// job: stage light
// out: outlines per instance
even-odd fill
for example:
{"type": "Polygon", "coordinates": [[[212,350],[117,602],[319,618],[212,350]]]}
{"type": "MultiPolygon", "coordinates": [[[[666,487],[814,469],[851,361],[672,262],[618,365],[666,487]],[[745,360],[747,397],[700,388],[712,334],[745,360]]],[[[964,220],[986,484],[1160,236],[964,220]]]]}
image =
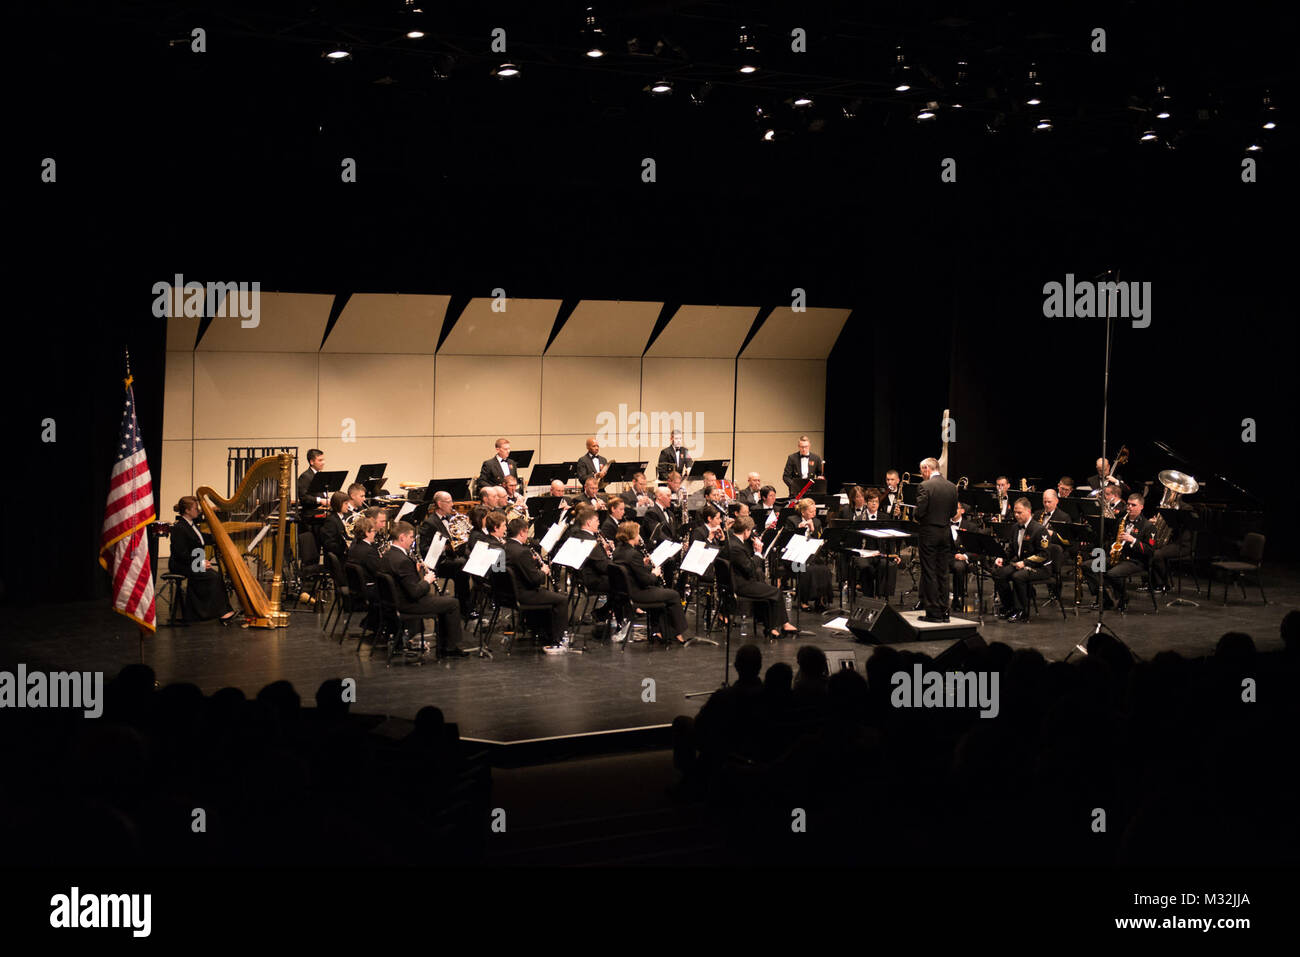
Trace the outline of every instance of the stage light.
{"type": "Polygon", "coordinates": [[[410,30],[404,35],[409,39],[416,39],[423,38],[425,35],[423,31],[417,30],[410,30]]]}
{"type": "Polygon", "coordinates": [[[1247,147],[1247,152],[1252,152],[1261,151],[1263,147],[1259,143],[1254,143],[1247,147]]]}
{"type": "Polygon", "coordinates": [[[1166,120],[1172,118],[1172,98],[1167,94],[1166,87],[1162,84],[1158,84],[1156,88],[1156,96],[1152,105],[1152,109],[1157,120],[1166,120]]]}
{"type": "Polygon", "coordinates": [[[759,49],[752,31],[746,26],[741,26],[738,32],[736,45],[734,50],[737,69],[739,73],[748,75],[757,72],[759,68],[759,49]]]}
{"type": "Polygon", "coordinates": [[[1028,73],[1025,104],[1032,106],[1038,106],[1042,104],[1044,94],[1043,85],[1039,78],[1036,63],[1031,63],[1028,73]]]}
{"type": "Polygon", "coordinates": [[[514,63],[503,63],[493,71],[493,75],[503,78],[510,78],[522,75],[519,69],[514,63]]]}
{"type": "Polygon", "coordinates": [[[902,46],[897,46],[896,51],[896,61],[891,76],[895,92],[905,92],[911,89],[911,67],[906,63],[902,46]]]}
{"type": "Polygon", "coordinates": [[[763,131],[762,138],[764,142],[775,142],[775,130],[770,128],[763,131]]]}
{"type": "Polygon", "coordinates": [[[351,51],[344,45],[335,45],[328,48],[322,53],[322,57],[332,62],[341,62],[351,58],[351,51]]]}
{"type": "Polygon", "coordinates": [[[585,11],[582,32],[584,43],[586,47],[585,55],[590,58],[599,58],[605,56],[606,35],[592,7],[588,6],[585,11]]]}
{"type": "Polygon", "coordinates": [[[1260,127],[1265,130],[1272,130],[1276,128],[1277,124],[1277,110],[1276,106],[1272,104],[1270,93],[1266,91],[1263,98],[1264,108],[1264,116],[1260,127]]]}
{"type": "Polygon", "coordinates": [[[935,119],[937,115],[937,105],[932,103],[920,109],[916,115],[916,121],[921,122],[935,119]]]}
{"type": "Polygon", "coordinates": [[[953,101],[950,106],[954,109],[964,109],[963,101],[966,96],[967,80],[967,69],[968,63],[964,59],[958,61],[956,75],[952,90],[953,101]]]}
{"type": "Polygon", "coordinates": [[[666,95],[671,93],[673,88],[672,82],[664,78],[660,78],[643,89],[653,95],[666,95]]]}
{"type": "Polygon", "coordinates": [[[792,105],[798,108],[805,108],[810,106],[814,103],[811,98],[804,96],[793,98],[792,105]]]}
{"type": "Polygon", "coordinates": [[[1159,139],[1158,134],[1152,130],[1146,130],[1140,137],[1140,142],[1154,142],[1159,139]]]}
{"type": "Polygon", "coordinates": [[[1035,131],[1051,131],[1053,128],[1052,122],[1050,118],[1041,118],[1035,126],[1035,131]]]}

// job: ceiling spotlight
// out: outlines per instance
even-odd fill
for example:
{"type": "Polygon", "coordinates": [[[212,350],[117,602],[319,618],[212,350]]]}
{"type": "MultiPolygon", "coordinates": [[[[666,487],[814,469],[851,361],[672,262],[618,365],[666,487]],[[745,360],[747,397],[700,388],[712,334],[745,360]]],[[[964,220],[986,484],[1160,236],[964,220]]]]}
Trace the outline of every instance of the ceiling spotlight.
{"type": "Polygon", "coordinates": [[[322,57],[332,62],[340,62],[351,58],[351,52],[345,45],[336,45],[326,49],[322,54],[322,57]]]}
{"type": "Polygon", "coordinates": [[[590,58],[599,58],[605,55],[606,37],[592,6],[588,6],[585,10],[582,30],[583,40],[586,46],[585,55],[590,58]]]}
{"type": "Polygon", "coordinates": [[[1051,131],[1053,128],[1051,118],[1041,118],[1035,126],[1035,131],[1051,131]]]}
{"type": "Polygon", "coordinates": [[[1162,84],[1158,84],[1156,88],[1156,96],[1152,108],[1156,118],[1160,120],[1166,120],[1171,118],[1172,114],[1172,98],[1167,94],[1166,87],[1162,84]]]}
{"type": "Polygon", "coordinates": [[[768,127],[762,134],[762,140],[765,142],[774,142],[776,137],[775,130],[768,127]]]}
{"type": "Polygon", "coordinates": [[[937,105],[932,103],[922,108],[916,115],[916,121],[921,122],[931,120],[937,117],[937,105]]]}
{"type": "Polygon", "coordinates": [[[410,30],[404,35],[409,39],[416,39],[423,38],[425,35],[423,31],[417,30],[410,30]]]}
{"type": "Polygon", "coordinates": [[[1262,151],[1262,146],[1257,143],[1254,143],[1247,147],[1247,151],[1249,152],[1262,151]]]}
{"type": "Polygon", "coordinates": [[[509,78],[519,76],[520,72],[519,68],[513,63],[503,63],[493,71],[493,75],[504,78],[509,78]]]}
{"type": "Polygon", "coordinates": [[[903,48],[899,45],[896,49],[896,61],[891,76],[895,92],[905,92],[911,89],[911,68],[905,62],[903,48]]]}
{"type": "Polygon", "coordinates": [[[1026,92],[1026,105],[1035,106],[1041,105],[1043,94],[1043,85],[1039,79],[1036,64],[1031,63],[1028,73],[1026,92]]]}
{"type": "Polygon", "coordinates": [[[950,106],[955,109],[962,109],[967,87],[967,71],[968,63],[963,59],[958,61],[955,79],[952,88],[953,101],[950,106]]]}
{"type": "Polygon", "coordinates": [[[664,78],[660,78],[643,89],[654,95],[665,95],[672,93],[672,82],[664,78]]]}
{"type": "Polygon", "coordinates": [[[1158,140],[1158,134],[1152,130],[1145,130],[1140,137],[1140,142],[1153,142],[1158,140]]]}
{"type": "Polygon", "coordinates": [[[741,26],[738,32],[735,50],[736,63],[738,72],[748,75],[757,72],[759,68],[758,58],[759,50],[753,32],[746,26],[741,26]]]}
{"type": "Polygon", "coordinates": [[[1261,128],[1265,130],[1271,130],[1275,129],[1277,124],[1276,120],[1277,108],[1272,104],[1270,93],[1266,91],[1263,98],[1264,106],[1264,116],[1261,128]]]}
{"type": "Polygon", "coordinates": [[[794,107],[801,108],[805,108],[810,106],[813,104],[813,100],[806,96],[801,96],[794,98],[792,102],[794,107]]]}

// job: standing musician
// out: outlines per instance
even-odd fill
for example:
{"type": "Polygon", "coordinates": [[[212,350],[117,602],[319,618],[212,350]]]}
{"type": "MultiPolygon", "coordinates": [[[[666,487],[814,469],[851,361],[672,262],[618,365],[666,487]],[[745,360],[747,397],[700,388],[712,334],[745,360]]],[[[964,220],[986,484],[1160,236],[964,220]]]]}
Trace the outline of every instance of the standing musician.
{"type": "Polygon", "coordinates": [[[437,576],[433,570],[424,570],[417,557],[412,554],[415,537],[415,527],[403,520],[394,526],[394,541],[383,560],[385,569],[394,579],[397,586],[398,609],[401,614],[437,619],[438,655],[448,657],[466,657],[469,653],[459,647],[461,632],[461,619],[455,599],[439,596],[431,587],[437,576]]]}
{"type": "Polygon", "coordinates": [[[568,597],[548,587],[550,569],[535,551],[528,547],[529,523],[522,519],[514,519],[507,524],[505,545],[507,566],[514,574],[518,599],[521,603],[550,605],[548,612],[551,643],[547,648],[551,653],[565,648],[568,597]]]}
{"type": "Polygon", "coordinates": [[[613,561],[625,569],[629,580],[629,598],[634,604],[642,602],[665,602],[666,608],[663,615],[655,615],[651,626],[658,629],[655,636],[673,635],[676,643],[684,644],[685,617],[680,594],[672,589],[663,586],[663,571],[657,567],[651,567],[650,558],[637,547],[641,543],[640,528],[636,522],[628,521],[621,524],[617,536],[618,543],[613,553],[613,561]]]}
{"type": "Polygon", "coordinates": [[[671,434],[670,445],[659,452],[656,471],[659,481],[664,481],[670,472],[683,473],[694,462],[682,445],[682,431],[674,429],[671,434]]]}
{"type": "Polygon", "coordinates": [[[749,472],[747,478],[747,487],[739,491],[736,498],[737,502],[753,507],[760,505],[762,484],[761,477],[758,472],[749,472]]]}
{"type": "Polygon", "coordinates": [[[799,437],[797,451],[788,456],[783,473],[783,480],[787,486],[791,496],[797,495],[802,491],[809,480],[821,477],[824,471],[822,457],[810,452],[810,440],[806,434],[799,437]]]}
{"type": "Polygon", "coordinates": [[[978,531],[975,521],[965,517],[965,504],[958,501],[956,513],[951,524],[951,531],[953,555],[950,567],[952,578],[952,590],[953,594],[952,613],[961,613],[964,609],[966,597],[966,584],[970,561],[967,554],[959,550],[958,536],[961,531],[978,531]]]}
{"type": "Polygon", "coordinates": [[[308,467],[298,476],[296,486],[297,499],[300,506],[300,517],[304,525],[312,523],[317,508],[328,507],[329,500],[326,496],[309,495],[308,490],[316,474],[324,469],[324,452],[318,449],[309,449],[306,454],[308,467]]]}
{"type": "Polygon", "coordinates": [[[186,584],[183,613],[185,622],[196,622],[219,618],[226,625],[236,614],[230,607],[222,574],[211,560],[207,559],[204,549],[207,542],[199,527],[200,507],[196,496],[182,496],[173,508],[178,517],[171,527],[170,540],[169,573],[185,576],[186,584]]]}
{"type": "Polygon", "coordinates": [[[379,596],[377,584],[377,576],[383,569],[383,563],[376,544],[377,525],[374,519],[363,515],[353,525],[353,540],[347,554],[347,564],[354,565],[361,569],[361,578],[365,589],[368,610],[362,628],[373,632],[379,626],[379,596]]]}
{"type": "MultiPolygon", "coordinates": [[[[1118,558],[1112,558],[1113,551],[1108,553],[1105,563],[1107,568],[1103,575],[1088,570],[1090,591],[1096,596],[1099,587],[1109,584],[1115,595],[1119,610],[1124,611],[1126,604],[1126,583],[1128,578],[1144,571],[1150,566],[1155,549],[1154,544],[1155,530],[1152,522],[1143,517],[1144,498],[1139,492],[1128,495],[1126,513],[1120,524],[1116,545],[1120,545],[1118,558]]],[[[1109,608],[1109,598],[1103,593],[1103,598],[1109,608]]]]}
{"type": "Polygon", "coordinates": [[[518,467],[514,460],[509,457],[510,449],[510,441],[504,437],[498,439],[495,444],[495,455],[482,463],[480,474],[478,478],[476,488],[480,491],[483,487],[502,484],[506,475],[514,474],[518,478],[518,467]]]}
{"type": "Polygon", "coordinates": [[[603,485],[610,463],[609,458],[600,456],[600,447],[595,437],[589,437],[586,441],[587,452],[576,461],[575,473],[579,481],[585,484],[588,477],[595,476],[598,481],[598,485],[603,485]]]}
{"type": "MultiPolygon", "coordinates": [[[[796,572],[797,596],[803,610],[820,612],[825,610],[832,595],[830,570],[823,552],[819,550],[801,572],[796,572]]],[[[814,500],[806,498],[798,501],[794,514],[787,517],[786,524],[795,534],[810,538],[822,538],[823,524],[816,514],[816,504],[814,500]]]]}
{"type": "Polygon", "coordinates": [[[717,560],[728,561],[735,594],[754,603],[755,613],[773,639],[785,634],[797,634],[798,629],[788,622],[782,593],[778,588],[765,582],[759,558],[756,553],[756,541],[753,537],[754,523],[750,518],[738,518],[727,536],[726,545],[717,560]]]}
{"type": "Polygon", "coordinates": [[[600,525],[600,534],[609,542],[613,542],[617,535],[617,526],[623,522],[628,506],[624,498],[619,495],[610,494],[606,496],[606,513],[600,525]]]}
{"type": "Polygon", "coordinates": [[[346,554],[349,538],[344,518],[345,511],[349,500],[345,492],[339,491],[331,494],[329,514],[321,527],[320,542],[326,554],[336,554],[341,563],[346,561],[346,554]]]}
{"type": "Polygon", "coordinates": [[[1014,517],[1014,502],[1009,498],[1010,480],[1004,475],[1000,475],[995,479],[996,495],[996,505],[992,520],[1000,522],[1005,521],[1012,521],[1014,517]]]}
{"type": "Polygon", "coordinates": [[[1049,552],[1045,544],[1043,527],[1033,520],[1030,502],[1024,497],[1016,499],[1013,508],[1013,517],[1017,526],[1013,538],[1007,545],[1007,558],[995,558],[995,567],[991,573],[1001,604],[998,616],[1010,622],[1024,621],[1028,619],[1029,595],[1032,582],[1048,578],[1049,552]]]}
{"type": "Polygon", "coordinates": [[[918,490],[915,517],[920,526],[918,530],[918,546],[921,568],[921,599],[926,609],[924,621],[949,621],[949,575],[952,551],[952,541],[949,526],[957,510],[958,496],[956,486],[940,473],[938,460],[926,457],[919,465],[923,480],[918,490]]]}
{"type": "Polygon", "coordinates": [[[632,508],[651,505],[653,501],[653,493],[647,488],[647,479],[644,472],[636,472],[633,477],[631,488],[623,491],[620,495],[626,504],[632,508]]]}

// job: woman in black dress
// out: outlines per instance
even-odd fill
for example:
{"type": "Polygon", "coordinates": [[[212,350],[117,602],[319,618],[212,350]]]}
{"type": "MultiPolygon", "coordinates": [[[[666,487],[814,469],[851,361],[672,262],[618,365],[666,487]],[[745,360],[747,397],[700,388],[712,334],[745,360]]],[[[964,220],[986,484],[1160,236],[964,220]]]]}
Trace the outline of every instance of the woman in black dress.
{"type": "Polygon", "coordinates": [[[186,576],[186,594],[183,612],[186,622],[193,622],[218,619],[225,625],[236,615],[229,604],[223,576],[212,561],[206,559],[204,549],[207,541],[198,527],[199,505],[195,496],[183,496],[173,508],[178,517],[171,527],[170,540],[169,572],[186,576]]]}
{"type": "MultiPolygon", "coordinates": [[[[832,597],[832,588],[830,570],[822,549],[815,553],[804,570],[797,573],[797,594],[803,610],[825,611],[832,597]]],[[[796,514],[787,518],[787,524],[793,528],[795,534],[811,538],[822,538],[824,526],[816,514],[816,503],[810,499],[802,499],[797,503],[796,514]]]]}
{"type": "Polygon", "coordinates": [[[660,616],[656,615],[651,627],[660,629],[656,634],[672,634],[677,643],[684,644],[685,616],[679,593],[675,590],[663,587],[660,569],[649,567],[649,559],[638,547],[641,541],[639,524],[627,520],[619,526],[613,561],[625,568],[628,574],[630,589],[629,596],[632,602],[666,602],[667,628],[660,616]]]}

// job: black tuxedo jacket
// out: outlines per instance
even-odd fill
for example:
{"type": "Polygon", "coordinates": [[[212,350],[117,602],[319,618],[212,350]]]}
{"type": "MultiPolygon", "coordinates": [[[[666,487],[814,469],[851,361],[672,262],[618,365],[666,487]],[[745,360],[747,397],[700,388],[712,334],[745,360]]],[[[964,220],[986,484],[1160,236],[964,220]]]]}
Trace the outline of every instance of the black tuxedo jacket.
{"type": "Polygon", "coordinates": [[[661,481],[665,479],[670,471],[676,471],[683,474],[693,461],[689,456],[685,448],[675,449],[671,445],[660,452],[657,463],[657,476],[661,481]]]}
{"type": "Polygon", "coordinates": [[[747,505],[753,508],[758,506],[759,502],[759,492],[745,488],[738,492],[736,496],[736,501],[747,505]]]}
{"type": "Polygon", "coordinates": [[[382,569],[392,575],[397,586],[399,609],[404,602],[407,606],[417,604],[430,592],[432,587],[419,573],[414,559],[395,545],[387,551],[382,561],[382,569]]]}
{"type": "Polygon", "coordinates": [[[671,508],[666,511],[656,504],[648,508],[641,522],[642,536],[647,543],[647,547],[651,547],[651,543],[656,544],[666,538],[676,538],[677,532],[677,520],[674,512],[671,508]]]}
{"type": "Polygon", "coordinates": [[[728,532],[726,543],[718,557],[729,562],[735,586],[739,589],[745,583],[763,583],[763,575],[759,564],[761,560],[753,551],[752,540],[746,541],[728,532]]]}
{"type": "Polygon", "coordinates": [[[336,554],[341,562],[345,562],[349,543],[345,527],[341,518],[338,513],[331,513],[321,526],[320,543],[323,549],[328,553],[336,554]]]}
{"type": "Polygon", "coordinates": [[[347,563],[355,564],[361,567],[363,581],[367,584],[372,584],[377,581],[377,574],[384,569],[377,548],[374,544],[361,539],[353,543],[347,552],[347,563]]]}
{"type": "MultiPolygon", "coordinates": [[[[612,515],[606,515],[601,524],[600,529],[600,534],[609,542],[614,542],[616,537],[619,523],[614,519],[612,515]]],[[[628,514],[626,509],[624,515],[625,520],[628,520],[628,514]]]]}
{"type": "MultiPolygon", "coordinates": [[[[505,476],[498,459],[495,455],[482,463],[480,474],[477,481],[475,491],[476,495],[485,487],[503,485],[505,476]]],[[[512,458],[506,458],[511,473],[518,478],[518,466],[512,458]]]]}
{"type": "Polygon", "coordinates": [[[925,525],[948,526],[956,513],[958,500],[958,493],[955,485],[937,472],[919,485],[916,507],[913,512],[913,516],[918,523],[925,525]]]}
{"type": "Polygon", "coordinates": [[[579,529],[570,533],[569,537],[577,540],[597,542],[579,570],[586,584],[598,583],[603,589],[610,559],[597,539],[598,535],[579,529]]]}
{"type": "Polygon", "coordinates": [[[168,573],[189,576],[201,573],[193,572],[194,550],[204,547],[205,540],[201,532],[184,518],[178,517],[171,527],[170,538],[170,555],[168,561],[168,573]]]}
{"type": "Polygon", "coordinates": [[[527,546],[514,539],[507,539],[505,546],[507,565],[515,571],[518,580],[525,590],[538,591],[547,586],[547,580],[534,558],[535,553],[527,546]]]}
{"type": "Polygon", "coordinates": [[[300,509],[300,516],[303,521],[309,520],[315,512],[325,506],[314,500],[307,501],[308,491],[316,473],[309,467],[299,475],[296,481],[296,496],[300,509]]]}
{"type": "Polygon", "coordinates": [[[599,464],[598,466],[590,453],[586,453],[576,461],[575,473],[579,483],[584,483],[587,477],[597,474],[599,470],[609,463],[610,459],[606,456],[598,456],[599,464]]]}
{"type": "MultiPolygon", "coordinates": [[[[955,526],[958,532],[967,531],[977,532],[979,529],[974,520],[970,518],[964,518],[955,526]]],[[[954,553],[960,548],[959,543],[954,539],[952,545],[954,553]]]]}
{"type": "Polygon", "coordinates": [[[1006,545],[1007,557],[1006,562],[1011,563],[1021,561],[1040,566],[1048,564],[1048,549],[1041,544],[1045,529],[1041,524],[1032,520],[1026,525],[1022,544],[1017,550],[1016,541],[1020,529],[1014,522],[1010,539],[1006,545]]]}
{"type": "Polygon", "coordinates": [[[624,542],[617,545],[614,552],[613,561],[626,569],[631,580],[631,586],[634,600],[636,591],[654,588],[663,587],[663,581],[654,575],[651,567],[645,564],[644,557],[640,550],[624,542]]]}
{"type": "Polygon", "coordinates": [[[810,479],[819,477],[822,469],[822,458],[815,453],[809,453],[808,479],[802,477],[799,452],[795,451],[788,456],[783,473],[783,480],[787,486],[791,495],[797,494],[810,479]]]}

